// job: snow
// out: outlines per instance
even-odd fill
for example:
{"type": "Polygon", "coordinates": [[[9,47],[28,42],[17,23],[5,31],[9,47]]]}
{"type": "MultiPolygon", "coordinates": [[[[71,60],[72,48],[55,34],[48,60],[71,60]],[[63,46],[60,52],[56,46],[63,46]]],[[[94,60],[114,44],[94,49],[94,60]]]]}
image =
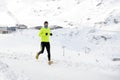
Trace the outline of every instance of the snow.
{"type": "Polygon", "coordinates": [[[30,30],[30,29],[22,31],[19,31],[15,33],[11,34],[1,35],[1,39],[0,44],[3,46],[0,46],[0,58],[3,63],[5,63],[10,66],[10,68],[17,72],[27,74],[25,75],[31,79],[29,80],[37,80],[41,79],[46,80],[51,80],[56,79],[61,80],[71,79],[69,80],[78,79],[76,80],[81,79],[86,80],[90,79],[97,80],[103,79],[104,80],[119,80],[119,73],[120,69],[119,67],[120,63],[112,61],[113,58],[116,57],[120,56],[119,53],[119,37],[118,33],[114,32],[99,31],[99,30],[94,33],[87,33],[91,30],[90,28],[80,29],[76,29],[64,28],[66,29],[61,29],[52,31],[54,35],[51,38],[51,45],[52,59],[54,62],[54,64],[50,66],[47,63],[47,57],[46,52],[42,55],[40,55],[40,59],[38,61],[34,59],[36,54],[40,49],[40,40],[38,37],[38,31],[36,30],[30,30]],[[106,40],[106,41],[100,37],[100,35],[108,37],[110,37],[110,39],[106,40]],[[98,36],[98,40],[90,39],[94,36],[98,36]],[[63,54],[63,46],[65,46],[64,50],[66,51],[63,54]],[[76,31],[80,32],[78,33],[80,34],[75,35],[76,31]],[[66,38],[64,40],[63,36],[64,37],[66,38]],[[113,43],[111,42],[116,41],[113,43]],[[75,45],[78,44],[79,42],[79,45],[75,45]]]}
{"type": "Polygon", "coordinates": [[[9,67],[7,64],[3,63],[0,61],[0,80],[28,80],[28,78],[24,75],[20,73],[13,72],[9,67]],[[19,75],[18,76],[18,74],[19,74],[19,75]]]}
{"type": "Polygon", "coordinates": [[[110,1],[102,0],[66,0],[35,0],[37,1],[31,0],[11,0],[13,1],[7,0],[3,0],[5,1],[0,1],[2,2],[0,5],[1,6],[0,13],[3,13],[6,18],[4,16],[4,18],[2,17],[3,15],[1,14],[2,22],[0,24],[3,25],[12,25],[12,26],[17,23],[20,24],[25,24],[29,26],[27,27],[33,27],[36,25],[43,25],[42,23],[47,20],[50,22],[50,25],[58,24],[58,25],[66,27],[71,27],[67,24],[71,23],[76,25],[74,26],[84,26],[82,25],[92,26],[97,22],[103,21],[110,16],[111,16],[111,13],[113,13],[117,11],[119,12],[120,11],[119,6],[119,0],[108,0],[110,1]]]}
{"type": "Polygon", "coordinates": [[[49,21],[50,25],[58,25],[64,27],[63,29],[52,30],[53,35],[51,38],[51,49],[52,59],[55,63],[49,66],[47,62],[47,52],[41,55],[38,61],[35,58],[36,53],[40,50],[40,40],[38,36],[38,30],[27,29],[25,30],[17,30],[16,32],[9,34],[0,34],[0,80],[68,80],[66,79],[73,80],[89,80],[87,79],[96,80],[120,80],[120,65],[119,61],[113,61],[114,58],[120,58],[120,36],[120,30],[119,26],[120,22],[120,10],[119,8],[120,0],[68,0],[35,0],[37,1],[31,0],[3,0],[5,1],[0,0],[0,26],[12,26],[16,24],[16,23],[23,24],[27,25],[29,27],[33,27],[37,25],[42,25],[45,20],[49,21]]]}

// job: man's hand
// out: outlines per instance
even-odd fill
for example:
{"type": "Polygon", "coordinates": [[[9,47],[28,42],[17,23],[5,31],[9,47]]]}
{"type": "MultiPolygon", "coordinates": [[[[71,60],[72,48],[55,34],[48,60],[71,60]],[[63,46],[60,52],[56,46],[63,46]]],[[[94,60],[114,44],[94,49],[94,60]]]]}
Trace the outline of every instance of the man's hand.
{"type": "Polygon", "coordinates": [[[51,36],[54,34],[50,33],[50,37],[51,36]]]}
{"type": "Polygon", "coordinates": [[[49,33],[46,33],[46,37],[48,34],[49,33]]]}

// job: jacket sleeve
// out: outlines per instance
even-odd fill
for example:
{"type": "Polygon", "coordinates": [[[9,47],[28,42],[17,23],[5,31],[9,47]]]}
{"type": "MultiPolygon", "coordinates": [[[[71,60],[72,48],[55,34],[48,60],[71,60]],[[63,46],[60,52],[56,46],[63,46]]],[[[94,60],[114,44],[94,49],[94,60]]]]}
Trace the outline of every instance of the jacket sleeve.
{"type": "Polygon", "coordinates": [[[43,29],[40,29],[38,36],[41,37],[43,34],[43,29]]]}

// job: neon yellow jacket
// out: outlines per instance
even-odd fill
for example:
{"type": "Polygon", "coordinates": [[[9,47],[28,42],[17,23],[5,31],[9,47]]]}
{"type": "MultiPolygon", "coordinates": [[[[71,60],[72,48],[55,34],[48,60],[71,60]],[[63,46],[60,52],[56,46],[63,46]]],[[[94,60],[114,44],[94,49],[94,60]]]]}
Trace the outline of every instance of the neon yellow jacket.
{"type": "Polygon", "coordinates": [[[39,32],[39,37],[41,38],[41,42],[49,42],[50,32],[51,34],[50,28],[41,28],[39,32]],[[47,36],[46,34],[47,32],[47,36]]]}

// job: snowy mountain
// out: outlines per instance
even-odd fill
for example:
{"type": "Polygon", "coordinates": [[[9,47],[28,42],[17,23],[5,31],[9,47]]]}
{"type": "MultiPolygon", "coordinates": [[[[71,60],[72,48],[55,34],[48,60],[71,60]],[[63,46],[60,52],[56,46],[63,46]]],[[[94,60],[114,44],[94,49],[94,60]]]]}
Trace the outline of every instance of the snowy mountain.
{"type": "Polygon", "coordinates": [[[47,20],[52,24],[50,25],[57,24],[64,27],[69,27],[72,25],[81,26],[85,26],[89,24],[89,26],[94,26],[94,24],[98,22],[102,22],[106,21],[107,18],[111,17],[111,15],[117,16],[120,11],[119,8],[120,1],[118,0],[108,0],[110,1],[102,0],[66,0],[35,0],[37,1],[31,0],[5,0],[0,2],[3,2],[1,3],[0,4],[1,8],[0,13],[1,11],[1,20],[2,22],[0,24],[6,24],[7,26],[7,23],[12,25],[18,23],[25,24],[29,26],[30,27],[32,27],[36,25],[42,25],[42,23],[46,20],[47,20]]]}

